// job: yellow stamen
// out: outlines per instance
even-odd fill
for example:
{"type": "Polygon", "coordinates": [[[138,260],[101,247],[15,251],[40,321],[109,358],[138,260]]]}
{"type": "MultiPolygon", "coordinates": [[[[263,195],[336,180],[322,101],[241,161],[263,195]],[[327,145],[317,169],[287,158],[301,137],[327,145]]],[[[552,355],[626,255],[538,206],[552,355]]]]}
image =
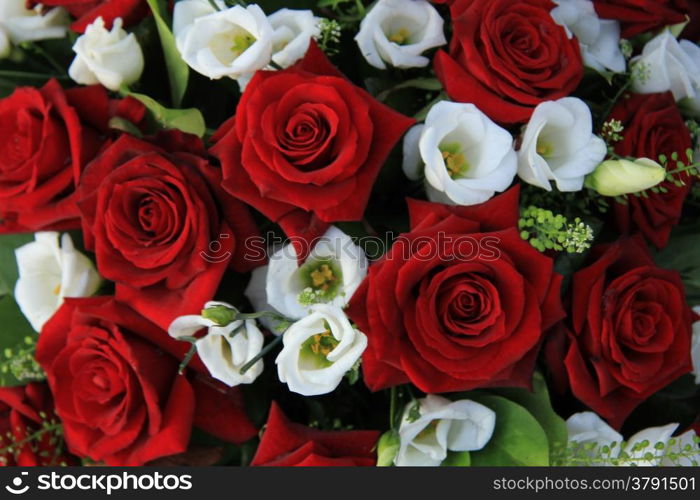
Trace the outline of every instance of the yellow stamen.
{"type": "Polygon", "coordinates": [[[310,273],[310,276],[312,280],[313,287],[324,291],[328,289],[330,285],[336,278],[334,275],[332,270],[328,264],[322,264],[320,267],[310,273]]]}
{"type": "Polygon", "coordinates": [[[442,154],[447,169],[451,178],[455,179],[461,177],[469,167],[462,153],[452,153],[448,151],[443,151],[442,154]]]}
{"type": "Polygon", "coordinates": [[[231,47],[231,51],[238,55],[239,55],[246,51],[256,40],[251,34],[247,34],[245,35],[240,35],[233,37],[233,44],[231,47]]]}
{"type": "Polygon", "coordinates": [[[314,354],[326,356],[333,350],[338,343],[335,338],[329,330],[327,330],[321,334],[317,334],[312,337],[313,340],[309,347],[314,354]]]}
{"type": "Polygon", "coordinates": [[[403,45],[407,43],[410,36],[410,32],[405,28],[402,28],[392,34],[388,38],[388,40],[397,44],[398,45],[403,45]]]}
{"type": "Polygon", "coordinates": [[[52,293],[55,295],[59,295],[61,291],[61,284],[59,284],[53,289],[52,293]]]}
{"type": "Polygon", "coordinates": [[[553,151],[553,147],[550,143],[543,141],[538,141],[536,148],[536,150],[537,154],[543,157],[547,157],[551,155],[553,151]]]}

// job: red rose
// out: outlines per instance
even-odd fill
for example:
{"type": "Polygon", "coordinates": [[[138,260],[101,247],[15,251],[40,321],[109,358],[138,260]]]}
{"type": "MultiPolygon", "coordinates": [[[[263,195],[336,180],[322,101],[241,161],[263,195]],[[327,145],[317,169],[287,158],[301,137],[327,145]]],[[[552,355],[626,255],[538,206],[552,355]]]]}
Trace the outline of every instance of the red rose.
{"type": "Polygon", "coordinates": [[[0,133],[3,138],[0,148],[0,233],[46,230],[77,229],[80,225],[74,190],[85,164],[94,157],[104,142],[110,116],[119,115],[139,124],[145,112],[143,105],[130,98],[120,101],[110,101],[105,90],[98,86],[78,88],[64,91],[54,79],[41,88],[20,87],[10,96],[0,100],[0,133]]]}
{"type": "Polygon", "coordinates": [[[685,22],[689,9],[687,0],[593,0],[596,11],[600,18],[620,20],[622,30],[620,35],[624,38],[630,38],[644,32],[661,29],[666,26],[685,22]]]}
{"type": "Polygon", "coordinates": [[[625,238],[613,244],[594,247],[590,255],[592,263],[573,275],[571,300],[571,330],[561,329],[551,338],[552,346],[548,345],[549,365],[560,366],[564,357],[564,380],[558,379],[559,385],[568,383],[573,394],[618,429],[635,407],[654,393],[692,369],[690,354],[691,330],[691,310],[686,304],[683,284],[678,273],[656,267],[641,239],[625,238]]]}
{"type": "Polygon", "coordinates": [[[259,71],[248,85],[237,107],[236,115],[217,131],[212,153],[221,160],[224,176],[224,188],[281,225],[288,236],[299,236],[311,239],[325,232],[329,222],[361,219],[374,182],[387,155],[404,132],[414,122],[375,100],[365,91],[353,85],[336,70],[317,46],[312,43],[304,59],[290,68],[280,71],[259,71]]]}
{"type": "Polygon", "coordinates": [[[28,0],[35,4],[41,3],[46,6],[60,6],[66,8],[68,11],[76,20],[71,26],[72,30],[79,33],[83,33],[88,25],[92,23],[97,17],[102,17],[105,22],[108,29],[111,29],[113,20],[119,17],[123,19],[125,26],[129,26],[138,22],[149,13],[149,8],[146,0],[42,0],[38,1],[32,0],[28,0]]]}
{"type": "Polygon", "coordinates": [[[201,143],[173,132],[166,136],[167,147],[163,149],[125,134],[86,167],[79,190],[86,248],[95,251],[98,269],[101,275],[117,283],[116,292],[117,297],[166,330],[174,317],[199,311],[205,302],[212,299],[229,262],[239,271],[249,270],[252,264],[244,260],[245,238],[256,233],[256,228],[245,206],[219,189],[220,172],[201,156],[193,153],[201,143]],[[222,195],[220,209],[215,200],[215,195],[222,195]]]}
{"type": "Polygon", "coordinates": [[[254,458],[251,463],[252,466],[375,466],[376,456],[373,450],[379,438],[379,431],[323,431],[290,422],[275,402],[273,401],[264,433],[254,458]]]}
{"type": "Polygon", "coordinates": [[[22,387],[0,387],[0,449],[12,445],[13,451],[0,454],[0,464],[12,466],[44,466],[59,465],[71,461],[57,445],[54,432],[46,431],[33,439],[29,439],[32,434],[42,432],[42,422],[49,424],[56,419],[54,414],[52,398],[47,386],[42,383],[31,383],[22,387]]]}
{"type": "MultiPolygon", "coordinates": [[[[661,94],[631,95],[619,100],[609,118],[621,121],[624,127],[623,140],[615,145],[615,152],[621,156],[646,157],[657,161],[662,154],[669,158],[669,168],[676,169],[676,162],[670,160],[672,153],[678,153],[679,161],[688,162],[686,151],[692,145],[689,131],[677,107],[673,95],[669,92],[661,94]]],[[[686,185],[678,187],[672,182],[665,181],[660,185],[668,192],[648,193],[648,197],[629,196],[626,204],[614,203],[615,218],[621,232],[628,233],[638,230],[659,249],[667,245],[672,228],[679,222],[684,201],[691,188],[692,180],[688,175],[682,175],[686,185]]]]}
{"type": "Polygon", "coordinates": [[[473,103],[493,120],[503,123],[525,123],[539,103],[564,97],[576,89],[583,76],[583,67],[578,40],[568,37],[564,28],[554,22],[549,12],[556,6],[549,0],[531,0],[524,2],[509,0],[457,0],[451,6],[453,33],[449,48],[449,54],[442,50],[438,51],[434,63],[435,72],[452,99],[461,102],[473,103]]]}
{"type": "Polygon", "coordinates": [[[559,297],[561,276],[553,272],[553,262],[520,238],[516,225],[518,220],[518,189],[514,188],[484,204],[471,207],[451,207],[432,203],[409,200],[411,230],[397,239],[384,257],[370,267],[368,276],[351,300],[348,314],[368,337],[368,347],[363,356],[363,378],[372,391],[410,381],[424,392],[434,393],[464,390],[488,386],[529,386],[543,331],[564,316],[559,297]]]}
{"type": "Polygon", "coordinates": [[[44,327],[38,343],[36,357],[44,369],[55,400],[56,411],[63,423],[66,441],[72,453],[111,465],[139,465],[159,457],[183,452],[187,447],[194,414],[195,398],[191,384],[184,375],[178,375],[178,359],[161,350],[152,342],[167,338],[167,333],[108,296],[90,299],[68,299],[44,327]]]}

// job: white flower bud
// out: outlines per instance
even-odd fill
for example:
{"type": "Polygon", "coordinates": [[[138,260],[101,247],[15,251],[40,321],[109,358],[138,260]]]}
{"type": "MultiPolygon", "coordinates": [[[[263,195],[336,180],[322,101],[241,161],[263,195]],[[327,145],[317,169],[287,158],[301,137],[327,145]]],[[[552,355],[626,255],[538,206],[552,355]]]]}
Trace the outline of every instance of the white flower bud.
{"type": "Polygon", "coordinates": [[[363,333],[353,328],[341,308],[325,304],[312,305],[310,314],[291,325],[283,335],[283,348],[276,360],[280,381],[287,384],[290,391],[307,396],[326,394],[336,389],[343,377],[357,362],[367,346],[367,338],[363,333]]]}
{"type": "Polygon", "coordinates": [[[411,419],[411,403],[407,406],[404,412],[399,431],[400,447],[394,462],[396,466],[439,466],[447,457],[448,451],[474,451],[482,449],[490,440],[495,427],[496,415],[492,410],[476,402],[468,400],[452,401],[436,395],[428,395],[419,401],[419,415],[417,419],[411,419]]]}
{"type": "Polygon", "coordinates": [[[111,30],[106,30],[103,18],[99,17],[88,26],[84,34],[77,39],[73,47],[76,56],[69,69],[69,76],[78,83],[88,85],[99,83],[110,90],[117,91],[123,86],[127,86],[137,81],[140,77],[144,68],[144,59],[142,50],[134,34],[128,34],[122,27],[122,19],[118,18],[113,21],[113,26],[111,30]]]}
{"type": "Polygon", "coordinates": [[[175,3],[173,29],[177,48],[185,61],[192,69],[212,79],[227,77],[234,79],[243,78],[247,79],[256,71],[264,68],[270,63],[273,43],[273,29],[261,8],[256,3],[244,8],[239,5],[229,8],[220,0],[213,0],[221,10],[214,9],[208,0],[186,0],[175,3]]]}
{"type": "Polygon", "coordinates": [[[63,234],[59,247],[59,232],[40,232],[35,234],[35,241],[25,244],[15,250],[19,277],[15,287],[15,298],[22,312],[36,331],[40,332],[43,326],[60,307],[65,297],[87,297],[95,294],[101,284],[101,279],[92,262],[84,255],[75,249],[69,234],[63,234]]]}
{"type": "Polygon", "coordinates": [[[588,107],[581,99],[568,97],[555,101],[549,101],[539,104],[535,109],[525,130],[518,156],[518,175],[523,181],[547,190],[551,190],[550,180],[554,180],[560,191],[581,191],[585,176],[594,170],[605,157],[607,149],[604,141],[592,133],[592,117],[588,107]]]}
{"type": "Polygon", "coordinates": [[[314,16],[311,10],[295,10],[284,8],[270,15],[268,19],[273,29],[273,51],[272,60],[282,68],[287,68],[303,57],[307,51],[311,39],[320,34],[319,22],[320,18],[314,16]]]}
{"type": "Polygon", "coordinates": [[[446,40],[443,33],[443,20],[435,8],[427,0],[379,0],[361,22],[359,31],[355,38],[362,54],[371,66],[382,69],[386,68],[385,62],[398,68],[425,67],[431,61],[421,54],[425,51],[445,44],[446,40]]]}
{"type": "Polygon", "coordinates": [[[586,179],[586,186],[605,196],[617,196],[640,192],[655,186],[664,181],[666,174],[666,170],[656,162],[647,158],[641,158],[634,161],[624,160],[610,160],[602,162],[586,179]]]}
{"type": "Polygon", "coordinates": [[[30,41],[61,38],[65,37],[70,21],[67,11],[61,7],[47,9],[40,4],[31,9],[26,8],[27,0],[1,0],[0,5],[0,33],[0,42],[0,56],[2,52],[3,38],[7,38],[14,44],[30,41]]]}
{"type": "Polygon", "coordinates": [[[403,170],[410,179],[418,179],[424,174],[428,198],[432,201],[454,205],[472,205],[484,202],[498,192],[503,191],[509,187],[516,173],[517,165],[516,155],[512,145],[513,139],[509,132],[498,126],[472,104],[466,104],[440,101],[431,108],[426,118],[425,125],[419,125],[410,130],[404,140],[404,155],[403,170]]]}

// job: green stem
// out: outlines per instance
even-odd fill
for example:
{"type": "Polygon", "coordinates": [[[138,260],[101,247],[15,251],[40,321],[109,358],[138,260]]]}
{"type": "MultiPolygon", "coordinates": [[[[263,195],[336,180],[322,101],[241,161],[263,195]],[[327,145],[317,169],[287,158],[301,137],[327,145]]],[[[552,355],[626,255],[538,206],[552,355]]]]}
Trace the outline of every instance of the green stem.
{"type": "Polygon", "coordinates": [[[277,345],[281,343],[283,339],[283,335],[278,335],[273,341],[268,344],[252,359],[241,368],[239,372],[242,376],[244,374],[251,368],[261,359],[267,354],[273,350],[277,345]]]}
{"type": "Polygon", "coordinates": [[[31,49],[36,53],[42,57],[52,66],[54,70],[61,74],[65,74],[65,68],[61,65],[47,52],[38,44],[31,44],[31,49]]]}
{"type": "Polygon", "coordinates": [[[398,401],[397,387],[395,386],[390,389],[390,417],[389,415],[390,423],[390,427],[391,429],[395,428],[396,424],[396,413],[398,401]]]}

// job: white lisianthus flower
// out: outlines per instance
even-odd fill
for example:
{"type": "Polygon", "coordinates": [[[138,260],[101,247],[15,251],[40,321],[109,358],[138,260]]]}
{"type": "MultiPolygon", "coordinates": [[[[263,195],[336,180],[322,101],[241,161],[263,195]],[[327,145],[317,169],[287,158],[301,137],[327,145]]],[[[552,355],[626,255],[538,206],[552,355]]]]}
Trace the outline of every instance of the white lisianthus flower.
{"type": "Polygon", "coordinates": [[[320,35],[319,18],[313,15],[311,10],[296,10],[284,8],[279,10],[268,17],[269,22],[273,29],[273,46],[272,61],[283,68],[287,68],[303,57],[307,51],[311,39],[320,35]]]}
{"type": "Polygon", "coordinates": [[[309,314],[291,325],[283,334],[283,348],[276,359],[280,382],[287,384],[290,391],[306,396],[320,395],[329,393],[336,389],[344,376],[359,360],[367,345],[367,338],[363,333],[353,327],[343,311],[340,307],[324,304],[316,304],[311,306],[309,314]]]}
{"type": "Polygon", "coordinates": [[[565,27],[570,35],[575,35],[579,43],[583,60],[585,65],[600,72],[607,70],[617,73],[625,72],[626,66],[625,59],[620,48],[620,24],[617,20],[599,19],[592,0],[552,0],[558,5],[550,13],[557,23],[565,27]]]}
{"type": "Polygon", "coordinates": [[[273,28],[261,8],[257,5],[227,7],[222,0],[212,0],[220,10],[216,10],[208,0],[186,0],[175,3],[173,22],[173,31],[178,49],[186,63],[194,70],[212,79],[227,77],[234,79],[243,78],[248,79],[256,71],[264,68],[270,63],[273,45],[273,28]]]}
{"type": "Polygon", "coordinates": [[[692,108],[700,109],[700,48],[695,44],[687,40],[678,41],[669,31],[664,31],[646,44],[640,55],[632,59],[631,64],[632,70],[632,91],[644,94],[671,91],[677,101],[690,100],[692,108]]]}
{"type": "Polygon", "coordinates": [[[444,22],[435,8],[426,0],[379,0],[363,19],[355,39],[362,54],[369,64],[380,69],[386,69],[386,63],[399,68],[424,67],[431,61],[421,54],[427,50],[444,45],[446,41],[443,31],[444,22]]]}
{"type": "Polygon", "coordinates": [[[512,145],[513,139],[509,132],[497,125],[473,105],[441,101],[430,109],[424,125],[419,125],[410,130],[404,140],[403,171],[410,179],[417,180],[424,174],[428,198],[432,201],[454,205],[472,205],[481,203],[509,187],[517,171],[517,157],[512,145]]]}
{"type": "Polygon", "coordinates": [[[26,8],[27,0],[1,0],[0,5],[0,58],[4,49],[5,53],[10,51],[6,48],[10,42],[17,44],[24,42],[61,38],[65,37],[71,20],[66,10],[61,7],[47,9],[40,4],[31,9],[26,8]]]}
{"type": "MultiPolygon", "coordinates": [[[[691,355],[696,384],[700,384],[700,320],[693,323],[693,328],[691,350],[691,355]]],[[[700,314],[700,306],[698,306],[693,309],[697,314],[700,314]]]]}
{"type": "Polygon", "coordinates": [[[15,298],[22,312],[34,329],[38,332],[60,307],[66,297],[87,297],[96,293],[101,283],[101,279],[92,262],[84,255],[76,250],[69,234],[63,234],[59,246],[59,232],[40,232],[35,234],[35,240],[16,249],[15,253],[19,275],[15,288],[15,298]]]}
{"type": "Polygon", "coordinates": [[[586,175],[592,172],[603,160],[608,150],[603,140],[592,133],[592,119],[590,110],[586,104],[578,98],[567,97],[554,101],[543,102],[536,107],[525,129],[518,155],[518,175],[524,182],[552,191],[550,180],[554,180],[559,190],[568,192],[581,190],[586,175]]]}
{"type": "Polygon", "coordinates": [[[678,427],[678,423],[672,423],[664,426],[652,427],[639,431],[628,439],[622,448],[623,437],[613,429],[594,412],[583,412],[572,415],[567,421],[569,446],[594,445],[589,452],[590,457],[596,457],[596,451],[607,445],[610,451],[601,457],[606,460],[606,464],[610,466],[609,459],[618,459],[623,451],[630,457],[622,460],[617,465],[628,466],[691,465],[693,460],[700,460],[700,448],[693,440],[695,432],[691,430],[677,437],[675,444],[668,444],[678,427]],[[679,458],[678,463],[671,464],[669,456],[672,452],[680,453],[686,444],[690,444],[698,451],[692,452],[683,451],[683,456],[679,458]],[[656,448],[657,443],[664,443],[661,449],[656,448]],[[650,452],[652,459],[646,458],[650,452]],[[641,446],[646,441],[647,445],[641,446]]]}
{"type": "Polygon", "coordinates": [[[99,17],[85,29],[85,33],[78,38],[73,47],[76,56],[69,69],[69,76],[78,83],[88,85],[99,83],[110,90],[117,91],[124,85],[129,85],[139,80],[144,68],[144,58],[142,50],[134,34],[128,34],[122,27],[122,18],[115,19],[111,30],[107,30],[103,19],[99,17]]]}
{"type": "MultiPolygon", "coordinates": [[[[167,331],[172,338],[190,337],[206,327],[207,334],[195,342],[197,353],[212,377],[232,387],[242,384],[251,384],[263,371],[264,365],[262,359],[257,362],[243,374],[240,373],[241,368],[256,357],[263,347],[264,337],[254,320],[235,320],[227,324],[222,325],[212,319],[199,315],[186,315],[175,319],[167,331]]],[[[205,304],[205,312],[214,308],[225,308],[235,311],[234,307],[227,303],[211,301],[205,304]]]]}
{"type": "Polygon", "coordinates": [[[438,466],[447,458],[448,450],[457,452],[481,450],[488,442],[494,431],[496,420],[496,414],[485,406],[470,400],[451,401],[437,395],[428,395],[424,398],[418,400],[420,416],[414,421],[411,417],[411,404],[405,409],[399,430],[400,444],[398,453],[394,460],[395,466],[438,466]]]}
{"type": "MultiPolygon", "coordinates": [[[[317,239],[303,265],[299,265],[297,250],[291,242],[277,251],[270,257],[269,264],[253,271],[249,284],[245,292],[256,311],[275,310],[285,317],[296,319],[306,316],[311,309],[311,305],[317,303],[326,303],[342,308],[347,304],[367,274],[368,262],[363,250],[353,243],[352,239],[333,225],[321,238],[317,239]]],[[[264,323],[270,328],[269,321],[264,323]]]]}

